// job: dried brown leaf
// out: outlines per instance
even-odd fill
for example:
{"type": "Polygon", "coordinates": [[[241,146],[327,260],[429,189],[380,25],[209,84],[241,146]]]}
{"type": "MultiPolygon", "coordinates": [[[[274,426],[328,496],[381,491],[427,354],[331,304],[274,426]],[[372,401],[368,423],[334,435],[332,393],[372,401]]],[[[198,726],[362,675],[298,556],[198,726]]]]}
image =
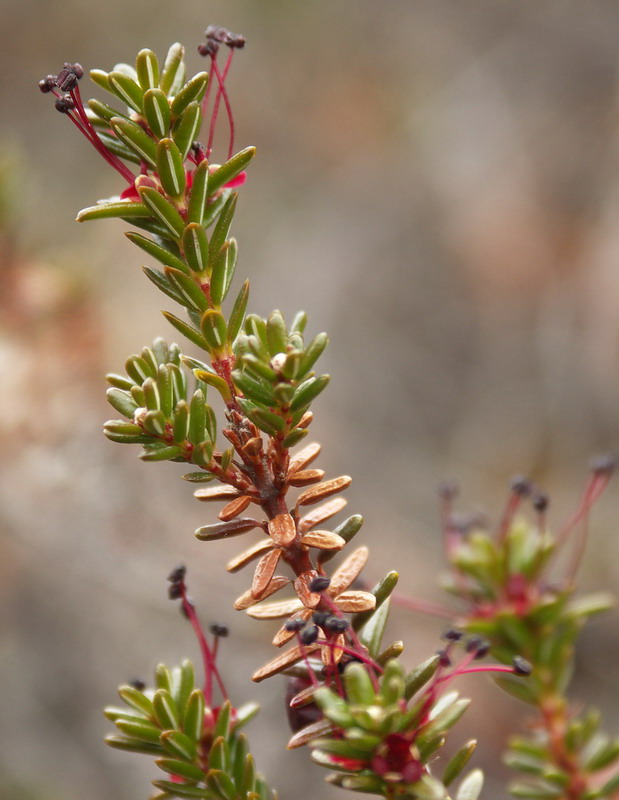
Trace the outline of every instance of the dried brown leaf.
{"type": "Polygon", "coordinates": [[[272,549],[260,558],[255,570],[251,590],[252,595],[255,599],[259,598],[267,587],[273,576],[281,555],[281,550],[277,549],[272,549]]]}
{"type": "Polygon", "coordinates": [[[206,541],[219,539],[239,535],[258,527],[262,527],[260,522],[252,518],[241,518],[224,522],[215,523],[201,527],[196,530],[195,534],[198,539],[206,541]]]}
{"type": "Polygon", "coordinates": [[[271,549],[274,546],[269,538],[265,538],[256,543],[228,562],[226,568],[228,572],[235,573],[253,560],[271,549]]]}
{"type": "Polygon", "coordinates": [[[281,547],[287,547],[293,542],[296,536],[296,528],[294,520],[290,514],[284,513],[276,516],[268,522],[268,529],[273,543],[281,547]]]}
{"type": "Polygon", "coordinates": [[[305,429],[309,427],[309,426],[313,420],[314,416],[313,412],[307,410],[303,415],[297,426],[299,428],[305,429]]]}
{"type": "Polygon", "coordinates": [[[347,542],[342,537],[332,532],[318,530],[316,531],[310,531],[304,534],[301,539],[301,543],[308,547],[313,547],[325,550],[341,550],[347,542]]]}
{"type": "Polygon", "coordinates": [[[272,640],[272,644],[277,647],[282,647],[294,638],[296,634],[295,631],[288,630],[285,626],[282,626],[275,635],[272,640]]]}
{"type": "Polygon", "coordinates": [[[304,533],[327,520],[341,511],[347,504],[346,498],[336,497],[309,512],[300,519],[298,527],[300,533],[304,533]]]}
{"type": "Polygon", "coordinates": [[[352,590],[343,592],[335,597],[334,601],[340,611],[347,613],[355,613],[372,610],[376,607],[376,596],[368,592],[357,590],[352,590]]]}
{"type": "Polygon", "coordinates": [[[312,609],[316,607],[320,601],[320,594],[315,592],[311,592],[309,586],[312,580],[318,576],[317,570],[308,570],[307,572],[303,573],[294,580],[294,587],[300,600],[306,608],[312,609]]]}
{"type": "Polygon", "coordinates": [[[323,664],[328,665],[335,663],[337,664],[341,660],[343,653],[342,647],[345,645],[345,638],[343,634],[339,634],[335,640],[334,645],[336,646],[330,646],[322,645],[321,654],[323,664]]]}
{"type": "Polygon", "coordinates": [[[224,506],[217,516],[224,521],[228,521],[236,517],[248,507],[251,501],[250,497],[244,495],[236,498],[224,506]]]}
{"type": "MultiPolygon", "coordinates": [[[[295,631],[288,630],[284,625],[279,630],[273,639],[272,644],[277,647],[281,647],[295,637],[295,631]]],[[[312,614],[312,609],[304,609],[297,597],[298,606],[292,613],[291,619],[302,619],[308,621],[312,614]]]]}
{"type": "Polygon", "coordinates": [[[252,596],[251,589],[246,590],[234,603],[235,610],[244,610],[255,604],[257,600],[262,600],[274,594],[292,582],[289,578],[282,576],[274,576],[259,599],[252,596]]]}
{"type": "Polygon", "coordinates": [[[232,486],[226,485],[215,485],[196,490],[194,493],[194,497],[203,502],[210,501],[225,500],[239,496],[239,491],[232,486]]]}
{"type": "Polygon", "coordinates": [[[370,552],[366,546],[361,546],[351,553],[334,572],[331,577],[329,592],[332,596],[339,594],[349,587],[360,574],[367,561],[370,552]]]}
{"type": "Polygon", "coordinates": [[[301,494],[297,500],[297,506],[312,505],[346,489],[351,484],[352,480],[351,476],[344,475],[322,483],[305,490],[301,494]]]}
{"type": "Polygon", "coordinates": [[[297,487],[301,487],[315,483],[323,479],[325,472],[321,469],[310,469],[299,471],[290,476],[288,481],[291,486],[297,487]]]}
{"type": "Polygon", "coordinates": [[[261,436],[256,437],[252,438],[243,446],[242,451],[247,455],[251,457],[257,456],[261,453],[263,444],[261,436]]]}
{"type": "Polygon", "coordinates": [[[301,646],[297,645],[276,657],[255,672],[252,677],[252,681],[259,682],[285,669],[298,661],[306,655],[316,651],[320,646],[316,644],[301,646]]]}
{"type": "Polygon", "coordinates": [[[279,619],[289,616],[297,611],[301,611],[303,608],[301,601],[296,597],[269,603],[254,604],[246,609],[246,613],[254,619],[279,619]]]}
{"type": "Polygon", "coordinates": [[[321,447],[319,443],[310,443],[304,447],[292,457],[289,463],[289,474],[300,470],[304,468],[317,458],[321,450],[321,447]]]}
{"type": "Polygon", "coordinates": [[[295,749],[304,745],[316,738],[329,734],[335,730],[337,727],[325,719],[322,719],[310,724],[294,734],[289,741],[287,747],[289,749],[295,749]]]}
{"type": "Polygon", "coordinates": [[[317,686],[311,685],[300,691],[290,700],[289,704],[290,708],[299,708],[311,702],[317,686]]]}

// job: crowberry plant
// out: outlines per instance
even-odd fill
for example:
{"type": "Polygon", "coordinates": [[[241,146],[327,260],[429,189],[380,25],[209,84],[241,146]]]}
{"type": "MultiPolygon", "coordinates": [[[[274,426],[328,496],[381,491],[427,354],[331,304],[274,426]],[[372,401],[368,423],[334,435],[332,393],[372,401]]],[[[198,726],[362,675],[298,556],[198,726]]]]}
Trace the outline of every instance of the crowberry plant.
{"type": "MultiPolygon", "coordinates": [[[[616,768],[619,742],[597,733],[597,718],[589,712],[574,715],[564,698],[575,638],[587,616],[607,606],[606,598],[574,600],[574,576],[585,542],[581,533],[562,581],[551,583],[546,570],[609,479],[610,463],[598,464],[582,505],[571,524],[554,538],[546,528],[546,498],[534,495],[535,521],[526,523],[516,512],[531,489],[527,481],[517,482],[495,538],[474,523],[465,525],[451,512],[452,490],[444,491],[445,544],[451,571],[448,588],[463,604],[439,651],[412,669],[404,667],[402,641],[384,642],[385,626],[399,574],[391,571],[371,589],[362,580],[369,547],[352,543],[364,520],[356,514],[334,523],[347,504],[342,495],[352,481],[348,475],[329,477],[316,465],[321,445],[307,442],[313,418],[312,405],[330,381],[315,368],[329,340],[324,332],[307,337],[304,311],[288,322],[277,309],[265,319],[248,311],[249,281],[233,289],[238,249],[230,230],[254,147],[235,152],[235,123],[226,81],[235,53],[245,45],[244,37],[210,25],[198,50],[209,68],[187,78],[184,47],[174,43],[162,63],[151,50],[140,50],[133,65],[119,64],[110,71],[92,70],[89,77],[116,105],[95,98],[84,104],[79,87],[85,70],[69,62],[39,85],[121,179],[118,194],[79,212],[78,221],[118,218],[135,228],[126,237],[154,261],[144,274],[181,312],[164,311],[165,318],[196,354],[161,338],[125,360],[124,373],[109,373],[108,401],[120,417],[104,424],[109,440],[139,447],[141,460],[181,462],[198,501],[219,507],[217,514],[195,532],[204,543],[245,535],[251,542],[226,565],[230,573],[252,566],[253,574],[234,607],[257,620],[282,622],[272,637],[276,654],[252,674],[255,682],[283,673],[287,680],[291,748],[307,746],[315,763],[329,769],[327,780],[345,789],[413,800],[477,800],[483,784],[479,769],[466,772],[476,741],[465,742],[450,759],[442,759],[443,745],[469,704],[453,687],[460,675],[490,672],[502,687],[535,706],[542,717],[532,736],[511,741],[508,762],[536,778],[512,788],[517,797],[586,800],[613,797],[619,790],[616,768]],[[215,136],[223,121],[229,133],[224,163],[214,162],[215,136]],[[223,414],[216,414],[210,395],[223,402],[223,414]]],[[[217,659],[220,640],[228,629],[217,622],[204,629],[187,589],[185,566],[179,566],[169,575],[169,593],[191,625],[200,646],[202,678],[198,681],[189,660],[174,669],[159,665],[152,688],[140,683],[119,687],[124,706],[105,709],[117,731],[106,740],[113,748],[152,755],[161,775],[153,781],[158,798],[210,798],[214,800],[267,800],[274,792],[256,770],[242,727],[257,713],[256,705],[234,706],[217,659]]]]}

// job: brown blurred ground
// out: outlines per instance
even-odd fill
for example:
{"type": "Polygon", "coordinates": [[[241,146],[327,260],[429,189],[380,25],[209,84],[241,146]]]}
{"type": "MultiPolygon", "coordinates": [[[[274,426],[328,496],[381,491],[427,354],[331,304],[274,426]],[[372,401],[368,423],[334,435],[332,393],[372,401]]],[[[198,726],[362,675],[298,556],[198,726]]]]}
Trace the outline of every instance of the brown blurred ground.
{"type": "MultiPolygon", "coordinates": [[[[289,315],[302,305],[310,314],[310,329],[330,331],[332,342],[326,361],[334,382],[316,408],[315,434],[325,442],[323,467],[354,474],[349,507],[366,515],[365,540],[374,550],[370,578],[397,564],[406,592],[438,600],[435,577],[440,565],[434,486],[445,476],[459,477],[469,503],[497,513],[510,475],[524,471],[551,491],[556,521],[574,508],[590,454],[619,449],[617,406],[619,387],[619,72],[619,8],[615,2],[522,2],[265,0],[85,2],[26,0],[2,8],[2,163],[11,162],[13,178],[1,205],[3,240],[0,256],[0,476],[0,675],[0,797],[15,800],[132,800],[146,796],[155,767],[103,749],[100,706],[113,700],[116,683],[196,652],[192,637],[165,596],[164,576],[177,561],[188,562],[204,617],[229,622],[234,633],[223,649],[234,698],[257,697],[265,707],[252,735],[260,766],[285,797],[335,797],[302,754],[285,755],[281,683],[248,687],[247,676],[269,651],[266,629],[233,615],[229,604],[246,579],[226,577],[221,566],[236,547],[198,544],[191,533],[210,513],[193,502],[174,465],[143,465],[132,450],[111,445],[98,432],[107,413],[101,376],[159,333],[169,334],[157,309],[167,306],[139,273],[140,255],[123,240],[121,224],[74,225],[74,211],[118,190],[113,176],[36,90],[36,80],[68,59],[107,69],[148,45],[159,51],[178,38],[192,51],[209,21],[244,32],[250,44],[237,60],[231,82],[241,144],[260,147],[234,223],[241,250],[239,276],[253,278],[252,309],[264,314],[278,306],[289,315]]],[[[593,624],[579,658],[574,694],[603,706],[610,728],[619,729],[613,667],[619,652],[615,616],[593,624]]],[[[477,714],[461,725],[460,736],[479,735],[492,783],[485,797],[505,796],[498,756],[508,716],[523,713],[491,685],[477,680],[468,688],[478,700],[477,714]]],[[[596,510],[584,576],[585,586],[615,588],[618,574],[615,529],[619,498],[615,485],[596,510]]],[[[392,632],[408,640],[411,662],[434,650],[441,623],[399,614],[392,632]]]]}

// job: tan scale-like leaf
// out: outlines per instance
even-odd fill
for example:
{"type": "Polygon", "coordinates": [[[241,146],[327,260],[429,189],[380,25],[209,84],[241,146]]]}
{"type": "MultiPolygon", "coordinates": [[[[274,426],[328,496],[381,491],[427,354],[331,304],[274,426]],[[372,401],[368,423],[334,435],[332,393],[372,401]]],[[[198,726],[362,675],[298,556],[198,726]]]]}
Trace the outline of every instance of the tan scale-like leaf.
{"type": "Polygon", "coordinates": [[[199,489],[194,492],[194,497],[203,502],[210,501],[226,500],[240,496],[239,495],[239,491],[232,486],[226,485],[216,485],[199,489]]]}
{"type": "Polygon", "coordinates": [[[242,449],[245,454],[251,457],[257,456],[261,453],[263,444],[260,436],[249,439],[242,449]]]}
{"type": "Polygon", "coordinates": [[[305,656],[319,649],[319,645],[315,644],[303,646],[297,645],[276,657],[255,672],[252,677],[252,681],[259,682],[278,673],[294,664],[305,656]]]}
{"type": "Polygon", "coordinates": [[[268,529],[273,543],[281,547],[287,547],[293,542],[296,536],[296,528],[294,520],[290,514],[284,513],[276,516],[268,522],[268,529]]]}
{"type": "Polygon", "coordinates": [[[317,570],[308,570],[307,572],[303,573],[294,580],[294,587],[300,600],[306,608],[312,609],[316,607],[320,601],[320,594],[315,592],[311,592],[309,586],[312,580],[318,576],[317,570]]]}
{"type": "Polygon", "coordinates": [[[336,639],[333,647],[322,645],[321,654],[323,664],[327,665],[335,663],[337,664],[341,659],[344,652],[342,648],[345,644],[345,638],[343,634],[339,634],[336,639]]]}
{"type": "Polygon", "coordinates": [[[292,736],[287,745],[287,749],[295,749],[305,745],[317,738],[328,734],[336,730],[337,727],[324,718],[303,728],[292,736]]]}
{"type": "Polygon", "coordinates": [[[258,527],[262,527],[262,523],[252,518],[242,518],[231,520],[227,522],[219,522],[200,527],[195,531],[195,535],[199,540],[208,541],[239,535],[258,527]]]}
{"type": "Polygon", "coordinates": [[[298,527],[300,533],[304,533],[324,522],[341,511],[347,504],[346,498],[337,497],[321,505],[309,512],[300,519],[298,527]]]}
{"type": "Polygon", "coordinates": [[[297,611],[301,611],[303,608],[301,601],[296,597],[269,603],[254,604],[246,609],[246,613],[254,619],[279,619],[289,616],[297,611]]]}
{"type": "Polygon", "coordinates": [[[281,556],[281,550],[277,549],[272,549],[260,558],[255,570],[251,588],[251,592],[254,598],[258,599],[267,587],[273,576],[281,556]]]}
{"type": "Polygon", "coordinates": [[[293,709],[301,707],[311,702],[312,702],[314,693],[318,687],[314,685],[310,685],[296,694],[289,702],[289,707],[293,709]]]}
{"type": "Polygon", "coordinates": [[[297,425],[297,428],[305,429],[309,427],[309,426],[313,420],[314,416],[313,412],[309,411],[306,411],[297,425]]]}
{"type": "MultiPolygon", "coordinates": [[[[272,641],[272,644],[277,647],[281,647],[290,641],[296,635],[294,631],[287,630],[284,624],[276,634],[272,641]]],[[[299,605],[296,613],[292,613],[291,619],[301,619],[308,621],[313,613],[311,609],[304,609],[300,601],[298,601],[299,605]]]]}
{"type": "Polygon", "coordinates": [[[228,572],[235,573],[255,559],[271,549],[273,544],[270,538],[266,537],[256,543],[228,562],[226,568],[228,572]]]}
{"type": "Polygon", "coordinates": [[[297,472],[307,466],[317,458],[321,450],[321,447],[319,443],[310,443],[304,447],[292,457],[289,463],[289,474],[292,473],[297,472]]]}
{"type": "Polygon", "coordinates": [[[312,505],[346,489],[351,484],[352,480],[351,476],[344,475],[319,484],[308,489],[301,493],[297,501],[297,506],[312,505]]]}
{"type": "Polygon", "coordinates": [[[315,483],[322,480],[325,474],[324,470],[320,469],[309,469],[307,470],[302,470],[295,473],[290,477],[288,481],[291,486],[296,487],[301,487],[315,483]]]}
{"type": "Polygon", "coordinates": [[[301,543],[306,546],[327,550],[341,550],[347,542],[341,536],[329,531],[322,531],[318,530],[308,532],[303,535],[301,539],[301,543]]]}
{"type": "Polygon", "coordinates": [[[236,600],[233,607],[237,610],[245,610],[254,605],[256,601],[265,599],[279,591],[286,586],[291,583],[291,579],[283,576],[274,576],[260,597],[256,599],[251,592],[251,588],[247,590],[240,596],[236,600]]]}
{"type": "Polygon", "coordinates": [[[332,596],[339,594],[349,587],[358,577],[366,563],[370,552],[366,546],[361,546],[351,553],[338,567],[332,574],[328,593],[332,596]]]}
{"type": "Polygon", "coordinates": [[[224,506],[224,507],[218,514],[219,519],[226,521],[233,519],[245,510],[249,505],[251,501],[250,497],[244,495],[237,497],[224,506]]]}
{"type": "Polygon", "coordinates": [[[340,611],[347,613],[355,613],[372,610],[376,607],[376,598],[373,594],[363,591],[350,590],[343,592],[335,597],[334,601],[340,611]]]}

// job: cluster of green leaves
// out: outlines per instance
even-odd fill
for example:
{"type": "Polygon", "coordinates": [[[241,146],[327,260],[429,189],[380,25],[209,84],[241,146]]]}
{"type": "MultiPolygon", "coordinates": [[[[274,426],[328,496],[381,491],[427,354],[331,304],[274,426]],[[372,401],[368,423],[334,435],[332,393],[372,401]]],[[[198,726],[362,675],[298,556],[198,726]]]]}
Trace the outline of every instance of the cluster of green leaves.
{"type": "MultiPolygon", "coordinates": [[[[449,692],[435,702],[426,691],[412,697],[436,673],[440,658],[433,657],[406,676],[400,660],[387,660],[379,685],[375,687],[364,664],[352,663],[347,666],[343,675],[345,699],[324,686],[314,691],[314,698],[328,720],[338,729],[338,737],[314,739],[312,757],[317,764],[339,771],[330,777],[331,782],[348,789],[376,794],[388,797],[396,784],[399,797],[423,800],[444,800],[448,797],[447,788],[463,771],[475,748],[475,741],[468,742],[448,763],[440,779],[431,776],[429,766],[446,740],[448,733],[468,707],[469,700],[458,698],[457,692],[449,692]]],[[[474,771],[464,781],[456,797],[460,800],[475,800],[481,789],[482,781],[480,772],[474,771]]]]}
{"type": "Polygon", "coordinates": [[[227,185],[241,174],[255,153],[255,148],[246,148],[221,165],[210,165],[206,158],[198,159],[192,148],[202,124],[201,101],[208,82],[208,74],[202,71],[186,82],[183,46],[176,44],[171,47],[161,71],[155,54],[149,50],[139,51],[135,67],[121,63],[108,73],[97,69],[90,72],[92,80],[128,105],[125,114],[98,100],[89,100],[91,121],[103,129],[98,136],[109,151],[120,158],[148,168],[135,181],[136,198],[102,201],[79,212],[78,221],[118,217],[150,233],[152,238],[136,233],[126,234],[131,241],[163,266],[163,271],[145,266],[145,274],[162,292],[187,309],[188,323],[167,311],[164,316],[189,340],[216,357],[221,356],[238,333],[243,320],[248,291],[246,284],[239,294],[229,323],[222,317],[221,306],[229,291],[237,261],[237,242],[228,236],[236,205],[236,194],[227,185]]]}
{"type": "MultiPolygon", "coordinates": [[[[107,392],[108,402],[128,420],[111,420],[105,423],[104,430],[106,436],[113,441],[121,443],[136,443],[144,445],[141,458],[146,461],[174,460],[188,461],[201,467],[210,464],[217,432],[214,410],[206,402],[206,385],[198,381],[192,396],[188,397],[187,378],[181,364],[182,357],[177,344],[167,345],[163,339],[157,338],[151,348],[145,347],[141,353],[130,356],[125,363],[126,375],[110,374],[106,378],[112,386],[107,392]]],[[[192,359],[188,359],[191,364],[196,362],[192,359]]]]}
{"type": "Polygon", "coordinates": [[[119,732],[106,738],[106,743],[117,749],[155,756],[155,764],[171,778],[152,781],[159,791],[155,800],[167,800],[173,798],[203,798],[207,800],[275,800],[276,796],[256,772],[245,735],[239,731],[257,712],[257,706],[251,703],[235,710],[227,700],[219,709],[207,708],[202,690],[195,687],[193,664],[185,660],[180,668],[171,669],[159,664],[155,674],[155,688],[139,689],[128,685],[119,687],[119,694],[126,707],[107,707],[104,713],[116,726],[119,732]]]}
{"type": "Polygon", "coordinates": [[[536,705],[547,692],[564,693],[570,678],[575,641],[587,618],[608,609],[614,604],[610,596],[602,593],[580,598],[574,598],[574,587],[568,584],[550,584],[544,577],[544,569],[555,552],[557,542],[549,531],[544,531],[520,518],[511,525],[502,539],[496,539],[488,531],[476,529],[463,536],[451,555],[452,574],[445,580],[446,589],[469,602],[472,611],[467,615],[465,625],[467,631],[483,635],[491,645],[491,652],[501,663],[512,664],[515,655],[523,656],[534,667],[533,673],[525,682],[518,678],[496,678],[501,685],[521,700],[536,705]]]}
{"type": "Polygon", "coordinates": [[[249,314],[245,320],[244,333],[238,337],[235,348],[238,367],[232,374],[235,385],[245,396],[238,400],[242,410],[261,430],[272,436],[278,436],[282,441],[284,447],[292,447],[307,434],[307,429],[298,426],[310,405],[329,382],[329,375],[315,376],[312,368],[328,343],[327,333],[318,333],[306,347],[303,334],[307,319],[305,313],[299,312],[288,330],[282,313],[276,310],[265,320],[254,314],[249,314]]]}
{"type": "MultiPolygon", "coordinates": [[[[502,537],[497,538],[485,530],[476,529],[464,534],[454,547],[450,557],[452,571],[445,584],[447,589],[467,602],[469,610],[460,621],[466,631],[484,636],[490,645],[490,653],[502,663],[511,664],[515,656],[525,657],[533,671],[525,680],[514,675],[504,675],[494,679],[505,691],[539,710],[553,725],[552,716],[557,711],[569,719],[554,738],[551,750],[547,734],[515,739],[506,761],[514,768],[539,779],[535,782],[514,784],[512,791],[517,797],[538,798],[559,798],[575,775],[590,786],[589,776],[596,771],[619,766],[619,741],[596,733],[598,716],[589,712],[575,718],[568,714],[565,694],[572,674],[575,642],[585,622],[593,615],[609,609],[613,604],[612,597],[604,593],[575,598],[575,588],[572,581],[550,582],[546,574],[550,561],[557,552],[559,542],[552,533],[522,519],[515,519],[502,537]]],[[[604,788],[583,791],[582,798],[607,798],[619,786],[619,776],[615,775],[604,788]]]]}
{"type": "MultiPolygon", "coordinates": [[[[145,230],[150,236],[135,232],[126,233],[129,239],[164,268],[143,267],[146,276],[163,293],[185,308],[187,320],[165,310],[164,317],[187,339],[209,355],[211,361],[237,366],[227,381],[219,370],[198,360],[184,359],[199,381],[198,391],[204,392],[207,384],[217,388],[227,406],[234,405],[268,436],[277,436],[282,447],[292,447],[308,433],[302,420],[314,398],[327,386],[328,375],[315,376],[312,367],[327,345],[327,335],[321,332],[305,346],[303,334],[307,316],[298,313],[289,329],[278,310],[264,320],[252,313],[246,317],[249,288],[247,280],[241,288],[227,317],[221,307],[229,292],[237,261],[237,242],[229,234],[238,196],[226,185],[240,174],[254,155],[254,148],[245,148],[221,166],[210,166],[206,159],[196,161],[190,146],[199,132],[202,114],[200,105],[209,77],[202,71],[186,82],[182,46],[173,44],[161,70],[152,50],[140,50],[134,67],[120,63],[109,73],[93,69],[92,80],[127,104],[126,115],[97,100],[89,100],[90,116],[102,130],[99,136],[110,152],[127,161],[147,166],[147,171],[134,182],[139,198],[103,201],[80,212],[78,221],[117,217],[145,230]]],[[[196,393],[187,412],[178,371],[178,353],[172,363],[149,357],[156,347],[126,362],[131,385],[124,379],[113,378],[116,391],[109,395],[110,403],[132,422],[109,422],[105,433],[115,441],[143,443],[145,460],[188,460],[205,468],[211,456],[214,437],[198,437],[200,415],[214,428],[214,418],[209,405],[202,410],[196,393]],[[138,421],[134,418],[136,407],[148,410],[138,421]],[[121,397],[120,392],[130,392],[131,398],[121,397]],[[167,384],[172,383],[172,403],[167,384]]]]}
{"type": "MultiPolygon", "coordinates": [[[[397,641],[385,646],[383,640],[390,609],[390,597],[397,585],[398,573],[390,572],[371,590],[377,599],[375,609],[354,614],[351,619],[352,628],[357,632],[361,660],[349,662],[344,669],[341,686],[338,680],[328,686],[310,682],[309,668],[319,671],[321,665],[310,658],[288,672],[309,684],[291,700],[291,708],[300,708],[312,701],[320,708],[325,717],[296,732],[288,745],[293,748],[309,743],[315,763],[335,771],[326,778],[331,783],[346,789],[388,797],[400,797],[412,800],[448,800],[448,787],[461,775],[475,750],[476,742],[470,740],[447,763],[440,778],[433,775],[430,765],[435,761],[451,730],[470,704],[468,700],[459,698],[457,692],[442,693],[447,680],[441,673],[441,655],[435,654],[407,673],[400,659],[404,643],[397,641]]],[[[483,776],[479,770],[473,770],[461,780],[456,796],[457,800],[476,800],[482,788],[483,776]]]]}
{"type": "MultiPolygon", "coordinates": [[[[619,739],[600,732],[600,714],[590,709],[569,719],[564,739],[566,757],[573,760],[588,787],[582,794],[583,800],[602,800],[615,797],[619,787],[619,772],[615,769],[619,758],[619,739]]],[[[569,781],[566,771],[557,767],[555,757],[545,737],[538,734],[526,737],[513,737],[509,742],[509,748],[505,758],[506,764],[512,768],[534,778],[536,783],[514,782],[509,789],[515,797],[555,800],[562,797],[569,781]]]]}

